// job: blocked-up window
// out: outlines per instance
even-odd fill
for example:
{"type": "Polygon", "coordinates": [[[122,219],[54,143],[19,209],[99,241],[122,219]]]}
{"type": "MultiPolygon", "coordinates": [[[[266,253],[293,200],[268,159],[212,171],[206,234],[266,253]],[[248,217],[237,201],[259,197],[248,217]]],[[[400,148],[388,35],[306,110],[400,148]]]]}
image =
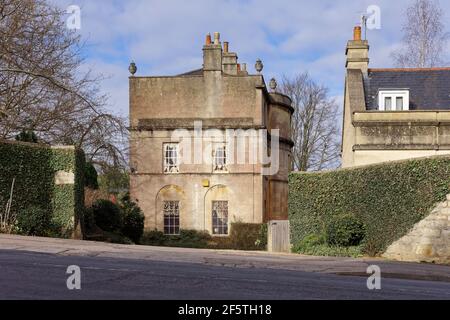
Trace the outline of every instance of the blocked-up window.
{"type": "Polygon", "coordinates": [[[180,210],[179,201],[164,201],[163,206],[164,206],[163,210],[164,216],[164,233],[167,235],[179,235],[180,233],[180,210]]]}
{"type": "Polygon", "coordinates": [[[226,146],[224,145],[218,145],[216,146],[215,147],[213,157],[213,161],[214,171],[219,172],[223,172],[227,171],[227,159],[226,146]]]}
{"type": "Polygon", "coordinates": [[[164,144],[164,173],[179,173],[179,148],[178,144],[174,143],[166,144],[164,144]]]}
{"type": "Polygon", "coordinates": [[[212,204],[212,224],[213,234],[216,235],[228,235],[228,201],[213,201],[212,204]]]}

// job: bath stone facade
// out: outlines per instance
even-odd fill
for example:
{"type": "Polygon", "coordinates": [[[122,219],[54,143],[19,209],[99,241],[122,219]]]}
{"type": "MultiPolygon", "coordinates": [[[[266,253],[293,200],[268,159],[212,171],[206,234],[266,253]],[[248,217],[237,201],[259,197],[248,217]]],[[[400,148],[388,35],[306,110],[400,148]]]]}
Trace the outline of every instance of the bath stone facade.
{"type": "Polygon", "coordinates": [[[130,179],[131,197],[137,200],[145,215],[145,229],[150,230],[156,229],[169,234],[176,234],[183,230],[191,229],[208,232],[216,236],[228,236],[232,222],[257,223],[288,220],[288,176],[291,166],[291,119],[293,111],[290,98],[277,92],[269,92],[262,74],[249,74],[245,64],[239,65],[237,53],[229,52],[229,43],[220,43],[220,35],[216,33],[213,40],[208,34],[203,50],[203,68],[176,76],[130,77],[130,122],[131,130],[130,145],[131,149],[130,158],[132,173],[130,179]],[[269,174],[262,174],[270,165],[260,157],[254,162],[255,146],[262,150],[259,145],[252,140],[252,136],[264,136],[268,138],[267,144],[271,146],[273,141],[280,141],[278,146],[263,156],[279,159],[279,169],[269,174]]]}

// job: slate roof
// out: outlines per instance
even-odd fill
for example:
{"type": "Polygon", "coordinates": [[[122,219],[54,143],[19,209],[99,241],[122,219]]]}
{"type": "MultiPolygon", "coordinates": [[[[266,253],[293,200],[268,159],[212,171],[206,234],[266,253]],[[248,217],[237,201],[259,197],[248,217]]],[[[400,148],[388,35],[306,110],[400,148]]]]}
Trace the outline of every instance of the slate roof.
{"type": "Polygon", "coordinates": [[[366,104],[366,110],[377,110],[378,106],[377,95],[379,90],[388,89],[408,89],[410,93],[410,110],[450,110],[450,68],[432,68],[430,69],[369,69],[368,76],[364,78],[364,85],[366,104]]]}
{"type": "Polygon", "coordinates": [[[198,76],[203,75],[203,68],[194,70],[178,75],[179,76],[198,76]]]}

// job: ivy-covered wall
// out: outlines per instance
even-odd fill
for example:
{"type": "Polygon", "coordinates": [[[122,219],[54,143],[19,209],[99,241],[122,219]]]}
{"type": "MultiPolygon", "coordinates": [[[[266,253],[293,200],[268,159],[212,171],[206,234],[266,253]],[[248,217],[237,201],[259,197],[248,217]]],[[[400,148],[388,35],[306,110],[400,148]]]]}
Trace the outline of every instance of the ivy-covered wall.
{"type": "Polygon", "coordinates": [[[389,245],[407,234],[414,225],[429,215],[436,204],[445,200],[450,191],[450,156],[438,157],[380,164],[364,167],[319,173],[294,173],[290,175],[290,188],[289,205],[291,229],[291,241],[294,245],[310,234],[320,234],[334,216],[342,214],[352,214],[359,218],[365,225],[367,234],[364,243],[366,253],[374,255],[385,251],[389,245]]]}
{"type": "Polygon", "coordinates": [[[70,147],[52,148],[42,145],[18,142],[0,141],[0,207],[3,211],[10,196],[13,179],[15,181],[13,191],[11,211],[17,215],[33,207],[40,207],[51,214],[52,228],[55,232],[54,236],[65,237],[73,237],[75,233],[81,234],[79,222],[82,216],[84,201],[84,166],[85,160],[83,151],[70,147]],[[55,184],[55,177],[58,172],[74,173],[74,184],[55,184]]]}

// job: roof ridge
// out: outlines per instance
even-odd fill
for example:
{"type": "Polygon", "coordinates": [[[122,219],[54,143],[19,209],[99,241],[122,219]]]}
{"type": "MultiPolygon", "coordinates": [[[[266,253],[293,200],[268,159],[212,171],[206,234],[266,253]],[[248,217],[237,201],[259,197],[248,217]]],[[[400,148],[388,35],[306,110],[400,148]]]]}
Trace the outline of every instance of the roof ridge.
{"type": "Polygon", "coordinates": [[[436,71],[450,71],[450,67],[435,67],[433,68],[371,68],[370,67],[369,72],[417,72],[436,71]]]}

